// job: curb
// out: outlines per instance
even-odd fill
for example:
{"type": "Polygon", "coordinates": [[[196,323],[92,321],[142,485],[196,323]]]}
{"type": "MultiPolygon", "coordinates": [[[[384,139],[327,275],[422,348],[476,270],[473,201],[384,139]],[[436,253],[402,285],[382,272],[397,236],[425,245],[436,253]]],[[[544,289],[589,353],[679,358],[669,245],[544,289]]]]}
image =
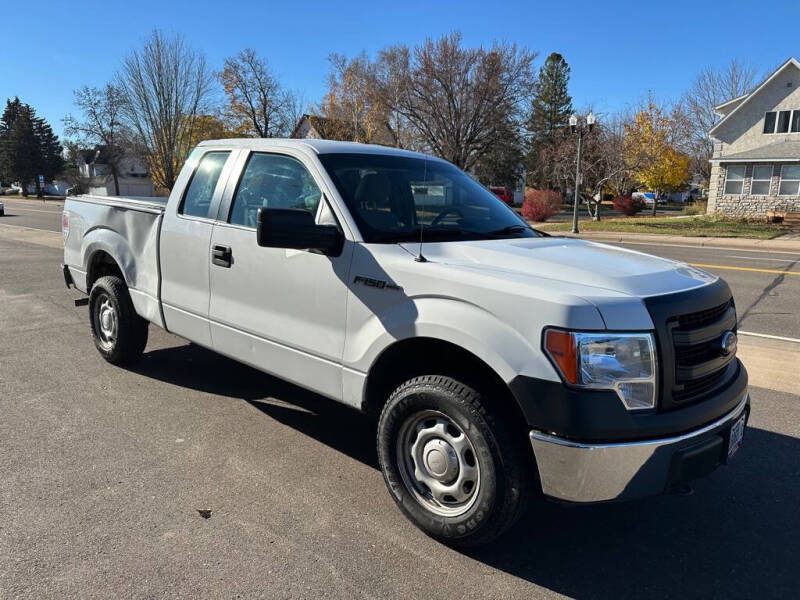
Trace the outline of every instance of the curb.
{"type": "Polygon", "coordinates": [[[702,247],[744,249],[774,250],[792,252],[800,252],[800,239],[783,240],[779,239],[763,240],[748,238],[698,237],[650,234],[617,233],[609,232],[598,233],[590,232],[576,235],[568,232],[554,232],[554,235],[573,237],[595,241],[622,243],[652,243],[656,245],[676,245],[702,247]]]}

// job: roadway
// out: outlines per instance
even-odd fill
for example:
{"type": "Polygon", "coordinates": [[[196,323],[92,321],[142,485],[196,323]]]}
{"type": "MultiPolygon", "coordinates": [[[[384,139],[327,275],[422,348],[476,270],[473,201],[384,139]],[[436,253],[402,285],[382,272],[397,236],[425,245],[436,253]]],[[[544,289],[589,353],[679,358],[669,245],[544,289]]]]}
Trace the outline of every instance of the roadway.
{"type": "Polygon", "coordinates": [[[5,216],[0,218],[0,224],[21,226],[52,231],[61,231],[61,212],[63,208],[63,201],[48,199],[44,201],[33,198],[25,199],[10,198],[0,196],[0,200],[5,205],[5,216]]]}
{"type": "Polygon", "coordinates": [[[153,328],[143,361],[129,369],[114,368],[99,357],[90,339],[86,308],[72,305],[78,294],[65,289],[58,267],[62,252],[41,235],[41,243],[25,243],[0,226],[0,543],[0,598],[254,598],[643,598],[785,598],[797,596],[800,517],[800,396],[766,387],[752,387],[753,409],[744,445],[731,465],[698,482],[691,496],[669,496],[631,503],[572,508],[538,499],[518,527],[490,546],[467,554],[451,550],[422,535],[400,514],[385,489],[377,465],[372,424],[360,414],[153,328]]]}

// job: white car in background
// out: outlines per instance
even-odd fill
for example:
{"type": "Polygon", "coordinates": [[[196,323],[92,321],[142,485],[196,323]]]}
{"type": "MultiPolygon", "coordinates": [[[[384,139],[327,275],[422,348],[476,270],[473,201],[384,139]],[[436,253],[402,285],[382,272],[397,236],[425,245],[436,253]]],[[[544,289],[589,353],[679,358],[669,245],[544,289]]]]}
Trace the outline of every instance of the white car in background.
{"type": "MultiPolygon", "coordinates": [[[[652,192],[635,192],[631,195],[635,198],[639,198],[643,200],[646,205],[652,205],[655,200],[655,194],[652,192]]],[[[664,195],[658,198],[658,204],[667,204],[667,199],[664,195]]]]}

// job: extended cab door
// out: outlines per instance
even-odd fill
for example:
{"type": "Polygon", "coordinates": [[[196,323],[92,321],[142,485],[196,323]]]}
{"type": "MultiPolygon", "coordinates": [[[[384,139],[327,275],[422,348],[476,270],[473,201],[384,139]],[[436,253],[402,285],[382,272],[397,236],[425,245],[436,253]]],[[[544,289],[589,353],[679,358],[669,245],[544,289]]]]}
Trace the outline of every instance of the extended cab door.
{"type": "Polygon", "coordinates": [[[173,193],[178,195],[170,198],[165,214],[160,237],[161,299],[167,329],[201,345],[211,347],[210,328],[208,322],[209,286],[209,249],[214,220],[231,167],[239,152],[228,149],[199,146],[190,156],[176,183],[173,193]]]}
{"type": "Polygon", "coordinates": [[[322,191],[324,186],[304,163],[301,156],[286,152],[251,152],[246,158],[237,185],[229,185],[211,238],[210,307],[211,331],[214,350],[333,398],[340,399],[342,394],[341,362],[344,346],[348,275],[353,247],[347,240],[339,256],[327,256],[317,252],[257,246],[256,230],[258,208],[299,208],[311,212],[318,222],[337,223],[322,191]]]}

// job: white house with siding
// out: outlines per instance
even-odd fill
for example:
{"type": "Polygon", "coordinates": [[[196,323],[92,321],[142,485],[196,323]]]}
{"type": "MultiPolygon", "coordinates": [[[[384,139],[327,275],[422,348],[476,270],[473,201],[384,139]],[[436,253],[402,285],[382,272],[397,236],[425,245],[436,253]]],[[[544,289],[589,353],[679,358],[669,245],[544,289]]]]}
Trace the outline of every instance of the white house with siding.
{"type": "Polygon", "coordinates": [[[709,133],[714,141],[709,196],[708,211],[740,217],[764,217],[769,214],[800,213],[800,63],[793,56],[750,92],[714,108],[721,118],[709,133]]]}
{"type": "MultiPolygon", "coordinates": [[[[78,166],[81,176],[87,179],[88,190],[90,194],[109,196],[115,195],[115,187],[111,167],[108,163],[106,146],[98,146],[93,149],[81,151],[78,157],[78,166]]],[[[125,155],[120,162],[118,178],[120,196],[152,196],[154,192],[154,183],[144,162],[131,155],[125,155]]]]}

